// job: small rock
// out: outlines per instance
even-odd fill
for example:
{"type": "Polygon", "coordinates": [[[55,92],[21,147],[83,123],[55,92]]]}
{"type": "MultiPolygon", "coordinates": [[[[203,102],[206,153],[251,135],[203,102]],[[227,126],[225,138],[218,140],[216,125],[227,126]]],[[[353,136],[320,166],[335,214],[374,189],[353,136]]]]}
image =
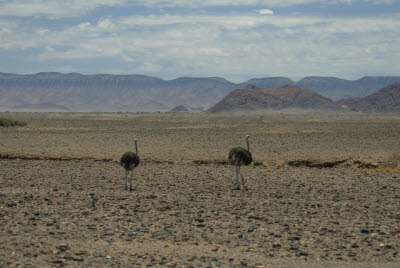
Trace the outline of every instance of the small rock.
{"type": "Polygon", "coordinates": [[[252,232],[257,228],[251,227],[249,229],[248,227],[248,232],[252,232]]]}
{"type": "Polygon", "coordinates": [[[186,212],[186,214],[194,214],[194,212],[190,209],[189,208],[186,212]]]}
{"type": "Polygon", "coordinates": [[[202,218],[195,218],[195,220],[202,223],[203,221],[204,223],[204,219],[202,218]]]}
{"type": "Polygon", "coordinates": [[[371,232],[367,229],[361,229],[361,233],[369,234],[371,232]]]}
{"type": "Polygon", "coordinates": [[[60,244],[58,247],[59,250],[64,251],[68,250],[69,249],[69,245],[65,243],[64,244],[60,244]]]}
{"type": "Polygon", "coordinates": [[[283,246],[279,243],[275,243],[271,246],[273,246],[273,248],[280,248],[283,246]]]}
{"type": "Polygon", "coordinates": [[[112,258],[109,254],[108,256],[107,254],[106,259],[111,259],[112,258]]]}
{"type": "Polygon", "coordinates": [[[291,243],[290,246],[290,250],[298,250],[298,245],[297,245],[293,243],[291,243]]]}
{"type": "Polygon", "coordinates": [[[212,248],[212,251],[218,251],[219,247],[217,246],[216,246],[212,248]]]}

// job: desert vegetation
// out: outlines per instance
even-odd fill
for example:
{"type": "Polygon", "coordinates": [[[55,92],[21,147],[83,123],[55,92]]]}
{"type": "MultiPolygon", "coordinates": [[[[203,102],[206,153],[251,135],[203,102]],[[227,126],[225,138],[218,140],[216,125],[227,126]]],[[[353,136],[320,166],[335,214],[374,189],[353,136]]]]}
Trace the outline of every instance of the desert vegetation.
{"type": "Polygon", "coordinates": [[[15,120],[13,120],[5,118],[0,118],[0,126],[8,127],[19,126],[25,126],[26,124],[26,122],[15,120]]]}

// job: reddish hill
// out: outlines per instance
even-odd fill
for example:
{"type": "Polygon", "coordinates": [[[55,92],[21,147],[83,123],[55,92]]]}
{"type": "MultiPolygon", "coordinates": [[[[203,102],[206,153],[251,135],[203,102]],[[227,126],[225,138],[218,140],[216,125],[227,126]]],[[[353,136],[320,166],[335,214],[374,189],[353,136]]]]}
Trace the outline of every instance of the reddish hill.
{"type": "Polygon", "coordinates": [[[302,89],[294,85],[289,85],[280,87],[264,88],[259,88],[253,85],[249,85],[244,88],[235,90],[229,94],[221,101],[214,106],[209,111],[212,113],[237,112],[247,112],[269,110],[299,109],[310,110],[341,110],[340,106],[336,104],[331,100],[320,95],[312,90],[302,89]]]}

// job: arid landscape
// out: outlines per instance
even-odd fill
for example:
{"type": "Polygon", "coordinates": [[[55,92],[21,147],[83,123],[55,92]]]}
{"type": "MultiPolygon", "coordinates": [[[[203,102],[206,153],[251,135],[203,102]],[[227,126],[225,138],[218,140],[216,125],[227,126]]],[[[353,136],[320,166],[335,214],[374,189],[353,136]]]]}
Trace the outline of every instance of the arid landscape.
{"type": "Polygon", "coordinates": [[[270,114],[248,115],[177,114],[88,113],[1,113],[0,117],[27,122],[25,126],[0,128],[0,267],[37,267],[60,266],[100,267],[105,266],[128,267],[140,266],[195,267],[399,267],[400,261],[400,115],[329,114],[325,115],[299,114],[283,114],[278,111],[270,114]],[[248,190],[233,190],[234,168],[228,165],[227,158],[230,147],[245,146],[245,134],[250,135],[250,149],[254,159],[253,165],[241,169],[247,180],[248,190]],[[140,164],[135,173],[133,192],[124,190],[124,171],[118,162],[122,154],[129,150],[134,151],[134,139],[138,139],[140,164]]]}

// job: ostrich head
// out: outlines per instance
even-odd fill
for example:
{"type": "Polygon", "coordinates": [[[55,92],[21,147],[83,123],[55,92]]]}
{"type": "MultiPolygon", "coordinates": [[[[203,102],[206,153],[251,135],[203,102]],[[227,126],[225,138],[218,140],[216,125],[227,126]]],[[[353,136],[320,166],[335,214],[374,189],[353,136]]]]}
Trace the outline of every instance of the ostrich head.
{"type": "Polygon", "coordinates": [[[247,147],[248,151],[250,151],[249,142],[249,137],[251,136],[247,135],[246,134],[246,139],[247,147]]]}
{"type": "Polygon", "coordinates": [[[136,155],[138,155],[138,148],[137,143],[137,139],[134,140],[135,143],[136,155]]]}

